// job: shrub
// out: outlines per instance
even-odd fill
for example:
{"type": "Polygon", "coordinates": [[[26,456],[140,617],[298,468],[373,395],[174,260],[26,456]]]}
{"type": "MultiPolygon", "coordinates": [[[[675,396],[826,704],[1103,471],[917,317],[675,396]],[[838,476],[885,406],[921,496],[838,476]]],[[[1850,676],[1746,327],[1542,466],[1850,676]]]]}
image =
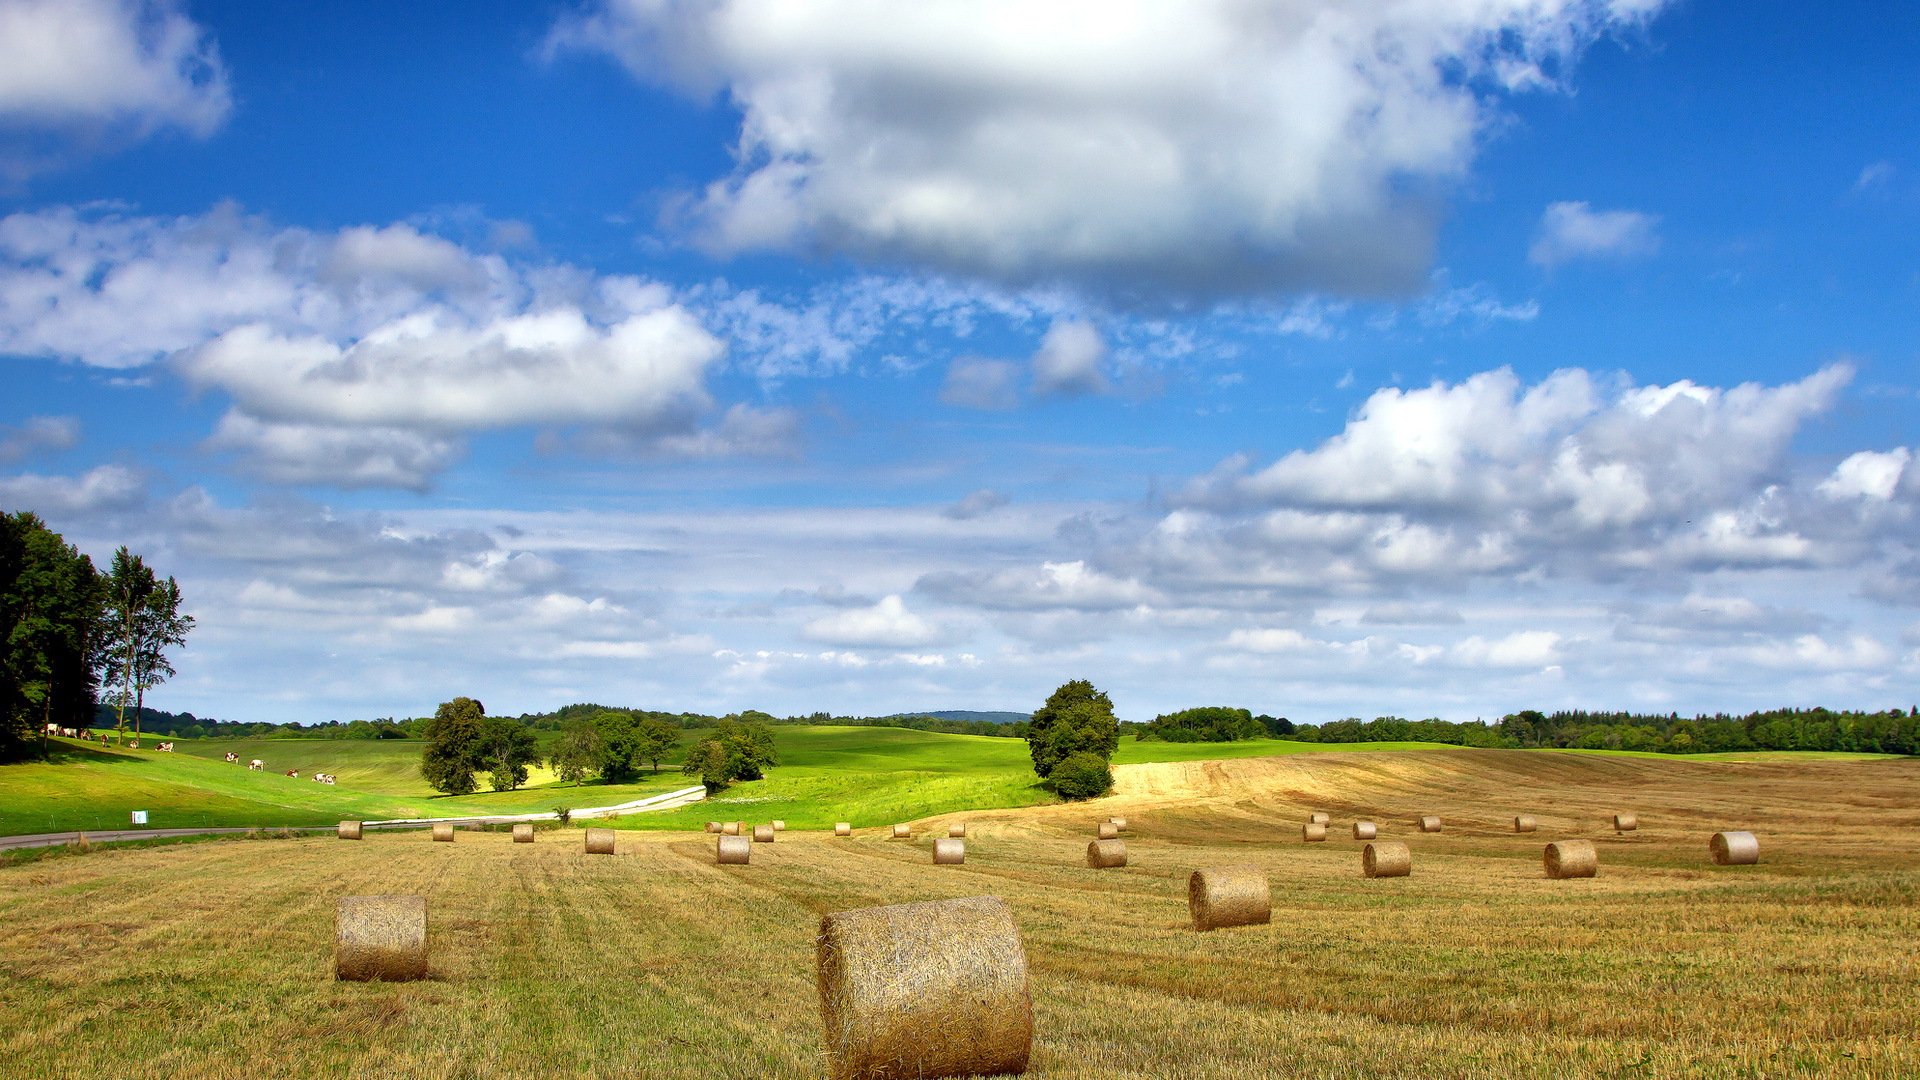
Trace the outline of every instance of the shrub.
{"type": "Polygon", "coordinates": [[[1049,778],[1056,793],[1067,800],[1079,800],[1097,797],[1111,791],[1113,780],[1107,761],[1091,752],[1079,752],[1067,756],[1054,766],[1049,778]]]}

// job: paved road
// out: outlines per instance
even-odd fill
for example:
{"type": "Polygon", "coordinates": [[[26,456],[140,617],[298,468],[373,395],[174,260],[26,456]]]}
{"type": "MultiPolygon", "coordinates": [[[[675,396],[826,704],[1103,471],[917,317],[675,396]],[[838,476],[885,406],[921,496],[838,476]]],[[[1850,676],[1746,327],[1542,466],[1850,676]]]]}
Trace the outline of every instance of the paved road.
{"type": "MultiPolygon", "coordinates": [[[[0,850],[52,846],[75,842],[83,835],[92,843],[204,835],[242,834],[258,830],[279,830],[281,826],[253,827],[134,828],[118,830],[46,833],[0,837],[0,850]]],[[[670,809],[700,801],[707,797],[704,788],[696,786],[611,806],[572,811],[572,818],[599,818],[670,809]]],[[[531,814],[437,818],[397,819],[363,822],[363,827],[369,829],[399,829],[428,827],[437,823],[472,824],[499,824],[557,820],[557,813],[544,812],[531,814]]],[[[336,826],[293,826],[292,832],[333,832],[336,826]]]]}

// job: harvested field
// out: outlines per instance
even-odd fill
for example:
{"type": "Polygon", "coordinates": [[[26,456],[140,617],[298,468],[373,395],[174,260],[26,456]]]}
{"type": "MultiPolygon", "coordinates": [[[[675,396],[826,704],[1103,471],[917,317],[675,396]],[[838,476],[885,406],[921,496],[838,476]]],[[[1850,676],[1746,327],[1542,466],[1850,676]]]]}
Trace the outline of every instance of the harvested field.
{"type": "Polygon", "coordinates": [[[1120,767],[1120,793],[1095,807],[1129,817],[1128,866],[1096,871],[1085,866],[1087,806],[970,812],[967,864],[934,868],[923,845],[797,831],[754,851],[752,870],[714,865],[713,839],[700,831],[623,833],[618,858],[581,858],[579,829],[528,846],[486,831],[435,846],[425,832],[371,833],[358,845],[317,838],[95,851],[0,868],[0,997],[11,1076],[234,1076],[291,1057],[304,1075],[547,1076],[558,1059],[578,1076],[631,1077],[639,1061],[660,1076],[819,1077],[825,1068],[814,976],[815,934],[823,912],[928,899],[998,894],[1012,907],[1026,944],[1036,1021],[1030,1077],[1270,1077],[1276,1061],[1302,1076],[1415,1078],[1679,1076],[1885,1077],[1920,1075],[1909,1006],[1920,992],[1920,761],[1696,763],[1466,750],[1120,767]],[[431,977],[417,983],[338,983],[332,978],[334,905],[341,895],[422,894],[432,910],[431,977]],[[1187,920],[1187,876],[1192,868],[1243,863],[1267,870],[1274,922],[1196,934],[1187,920]],[[1287,843],[1310,807],[1382,823],[1383,838],[1413,843],[1419,873],[1389,885],[1358,876],[1352,845],[1287,843]],[[1547,836],[1591,839],[1602,854],[1601,878],[1557,883],[1540,875],[1540,839],[1510,831],[1521,808],[1531,806],[1547,836]],[[1707,837],[1735,827],[1757,835],[1766,859],[1732,873],[1707,862],[1707,837]],[[1641,829],[1615,837],[1609,817],[1620,804],[1638,807],[1641,829]],[[1419,836],[1409,825],[1422,812],[1445,817],[1445,833],[1419,836]]]}

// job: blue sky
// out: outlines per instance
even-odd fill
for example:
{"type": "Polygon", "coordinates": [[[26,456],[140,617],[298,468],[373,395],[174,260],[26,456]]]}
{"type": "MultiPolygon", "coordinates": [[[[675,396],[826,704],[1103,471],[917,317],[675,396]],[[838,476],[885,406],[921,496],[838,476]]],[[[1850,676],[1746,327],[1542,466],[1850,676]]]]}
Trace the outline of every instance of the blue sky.
{"type": "Polygon", "coordinates": [[[1156,4],[713,0],[425,4],[0,0],[0,508],[34,510],[100,560],[123,541],[179,580],[199,627],[155,704],[224,718],[308,721],[422,713],[458,693],[510,714],[580,700],[716,712],[1033,707],[1062,680],[1092,678],[1129,718],[1217,702],[1314,721],[1353,715],[1488,717],[1531,706],[1713,711],[1784,705],[1907,706],[1920,696],[1920,464],[1915,464],[1920,15],[1877,5],[1560,0],[1156,4]]]}

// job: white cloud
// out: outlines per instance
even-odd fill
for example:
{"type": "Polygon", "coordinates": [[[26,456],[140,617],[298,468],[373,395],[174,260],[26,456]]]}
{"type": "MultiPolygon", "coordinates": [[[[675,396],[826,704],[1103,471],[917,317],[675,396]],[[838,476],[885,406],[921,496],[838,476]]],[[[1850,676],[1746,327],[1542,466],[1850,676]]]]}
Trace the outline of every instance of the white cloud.
{"type": "Polygon", "coordinates": [[[1541,266],[1551,268],[1576,259],[1589,258],[1623,259],[1647,256],[1657,252],[1660,245],[1657,216],[1637,211],[1623,210],[1593,211],[1587,202],[1555,202],[1543,214],[1537,234],[1529,250],[1529,261],[1541,266]]]}
{"type": "Polygon", "coordinates": [[[432,479],[462,455],[458,441],[395,427],[360,427],[325,424],[265,422],[237,412],[227,413],[206,443],[209,449],[233,454],[236,467],[247,474],[275,483],[295,485],[330,485],[340,487],[393,487],[425,491],[432,479]]]}
{"type": "Polygon", "coordinates": [[[1037,569],[1020,568],[995,572],[975,571],[940,571],[924,575],[915,586],[918,591],[987,608],[1011,611],[1064,610],[1087,611],[1110,611],[1152,604],[1158,597],[1155,591],[1137,581],[1119,578],[1090,567],[1084,560],[1042,563],[1037,569]]]}
{"type": "Polygon", "coordinates": [[[1912,453],[1904,446],[1887,452],[1862,451],[1852,454],[1838,465],[1830,476],[1817,487],[1820,492],[1832,499],[1860,498],[1886,502],[1894,497],[1912,453]]]}
{"type": "Polygon", "coordinates": [[[1098,331],[1090,324],[1075,319],[1054,322],[1047,332],[1032,359],[1032,373],[1034,392],[1041,395],[1067,396],[1103,393],[1110,388],[1102,367],[1109,350],[1098,331]]]}
{"type": "Polygon", "coordinates": [[[890,594],[873,606],[834,613],[809,622],[803,630],[803,636],[810,640],[845,646],[911,647],[928,643],[940,636],[932,625],[906,608],[900,596],[890,594]]]}
{"type": "Polygon", "coordinates": [[[131,470],[119,465],[101,465],[77,477],[53,476],[27,473],[0,478],[0,502],[11,509],[33,511],[43,516],[88,515],[103,511],[136,507],[146,499],[146,487],[142,479],[131,470]]]}
{"type": "Polygon", "coordinates": [[[1178,292],[1261,291],[1302,285],[1368,291],[1419,287],[1437,216],[1419,194],[1464,176],[1499,95],[1545,86],[1598,34],[1644,20],[1660,5],[1639,0],[1490,0],[1373,5],[1083,0],[1049,4],[936,0],[908,5],[842,0],[790,6],[766,0],[605,0],[556,27],[550,45],[607,51],[637,76],[704,97],[722,89],[742,116],[735,172],[688,199],[683,212],[705,244],[720,251],[810,245],[1007,281],[1065,280],[1178,292]]]}
{"type": "Polygon", "coordinates": [[[955,520],[969,520],[985,516],[1010,502],[1007,496],[991,489],[979,489],[943,510],[943,515],[955,520]]]}
{"type": "Polygon", "coordinates": [[[58,451],[72,448],[79,441],[80,425],[76,418],[68,416],[34,416],[17,425],[0,425],[0,463],[10,463],[44,450],[58,451]]]}
{"type": "Polygon", "coordinates": [[[1559,662],[1562,637],[1557,631],[1527,630],[1490,640],[1476,634],[1463,639],[1449,650],[1449,657],[1456,664],[1469,667],[1517,668],[1542,668],[1559,662]]]}
{"type": "Polygon", "coordinates": [[[1011,362],[974,357],[960,357],[951,364],[939,395],[941,401],[954,406],[985,410],[1007,410],[1019,405],[1019,368],[1011,362]]]}
{"type": "Polygon", "coordinates": [[[207,137],[223,123],[231,108],[226,72],[213,41],[170,0],[0,0],[0,125],[46,129],[124,125],[141,135],[162,127],[177,127],[197,136],[207,137]]]}
{"type": "Polygon", "coordinates": [[[1853,185],[1853,191],[1857,193],[1885,186],[1890,182],[1896,173],[1896,168],[1892,163],[1883,160],[1872,162],[1863,168],[1853,185]]]}

